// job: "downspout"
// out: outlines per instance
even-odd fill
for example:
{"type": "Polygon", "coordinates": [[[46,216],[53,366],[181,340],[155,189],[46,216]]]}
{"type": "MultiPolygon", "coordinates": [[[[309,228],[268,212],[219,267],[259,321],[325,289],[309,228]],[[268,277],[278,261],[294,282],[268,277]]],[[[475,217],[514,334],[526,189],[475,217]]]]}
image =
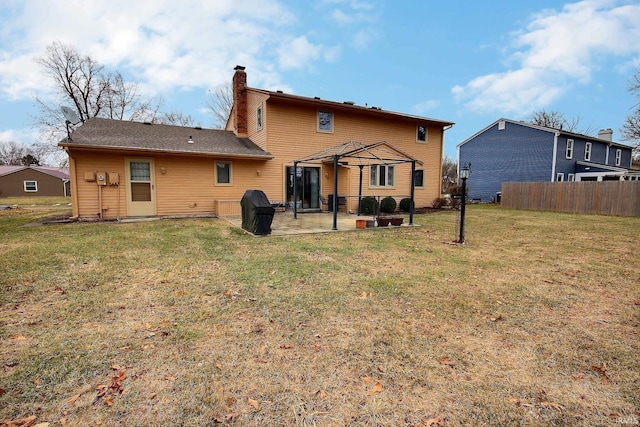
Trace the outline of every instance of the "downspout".
{"type": "Polygon", "coordinates": [[[555,132],[554,135],[554,141],[552,166],[551,181],[551,182],[555,182],[556,165],[557,159],[557,154],[558,142],[559,132],[555,132]]]}
{"type": "Polygon", "coordinates": [[[338,200],[338,179],[339,155],[334,155],[334,188],[333,211],[333,226],[332,230],[337,230],[337,222],[338,200]]]}
{"type": "Polygon", "coordinates": [[[298,162],[294,162],[294,165],[292,173],[293,177],[293,203],[294,219],[297,219],[297,168],[298,162]]]}
{"type": "Polygon", "coordinates": [[[409,213],[410,211],[409,225],[413,225],[414,213],[414,205],[415,187],[415,183],[416,161],[412,159],[411,166],[411,183],[410,200],[410,204],[409,213]]]}

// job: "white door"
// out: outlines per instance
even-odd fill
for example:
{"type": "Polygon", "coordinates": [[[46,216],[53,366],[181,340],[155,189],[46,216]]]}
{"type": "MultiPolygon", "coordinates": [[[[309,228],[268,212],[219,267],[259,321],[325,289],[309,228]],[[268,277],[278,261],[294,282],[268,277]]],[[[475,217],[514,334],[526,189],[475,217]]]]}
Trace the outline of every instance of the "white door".
{"type": "Polygon", "coordinates": [[[152,159],[127,159],[125,168],[126,170],[127,194],[127,206],[128,216],[151,216],[156,215],[154,172],[154,163],[152,159]]]}

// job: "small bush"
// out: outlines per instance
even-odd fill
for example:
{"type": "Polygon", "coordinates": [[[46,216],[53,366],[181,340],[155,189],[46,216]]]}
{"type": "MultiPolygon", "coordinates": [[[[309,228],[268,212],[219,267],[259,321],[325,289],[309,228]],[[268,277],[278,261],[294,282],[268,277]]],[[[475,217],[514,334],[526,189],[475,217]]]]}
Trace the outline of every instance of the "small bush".
{"type": "MultiPolygon", "coordinates": [[[[400,211],[405,212],[410,212],[411,204],[411,198],[405,198],[401,199],[399,206],[400,211]]],[[[415,210],[415,202],[413,205],[413,206],[415,210]]]]}
{"type": "Polygon", "coordinates": [[[441,198],[435,198],[432,202],[432,207],[436,209],[440,209],[447,205],[448,203],[448,199],[440,197],[441,198]]]}
{"type": "Polygon", "coordinates": [[[392,213],[396,210],[397,203],[393,197],[389,196],[383,198],[380,203],[380,211],[386,213],[392,213]]]}
{"type": "Polygon", "coordinates": [[[378,210],[378,202],[374,197],[370,196],[366,196],[361,199],[360,204],[360,214],[371,215],[375,214],[378,210]]]}

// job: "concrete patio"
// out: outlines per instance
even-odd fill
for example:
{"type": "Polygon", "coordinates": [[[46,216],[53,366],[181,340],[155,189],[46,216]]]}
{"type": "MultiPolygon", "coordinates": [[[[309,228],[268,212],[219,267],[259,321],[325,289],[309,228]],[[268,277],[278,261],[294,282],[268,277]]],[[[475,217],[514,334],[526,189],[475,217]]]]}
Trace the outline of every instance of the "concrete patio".
{"type": "MultiPolygon", "coordinates": [[[[399,227],[390,226],[386,227],[377,227],[361,229],[356,228],[356,219],[371,220],[375,218],[371,215],[363,216],[339,212],[337,218],[337,230],[332,230],[333,226],[333,213],[299,213],[295,220],[292,212],[276,212],[271,227],[272,231],[270,235],[275,236],[315,233],[321,233],[341,231],[359,231],[379,229],[392,229],[408,226],[409,215],[393,215],[403,217],[404,221],[403,225],[399,227]]],[[[242,228],[242,216],[226,216],[225,219],[238,228],[242,228]]]]}

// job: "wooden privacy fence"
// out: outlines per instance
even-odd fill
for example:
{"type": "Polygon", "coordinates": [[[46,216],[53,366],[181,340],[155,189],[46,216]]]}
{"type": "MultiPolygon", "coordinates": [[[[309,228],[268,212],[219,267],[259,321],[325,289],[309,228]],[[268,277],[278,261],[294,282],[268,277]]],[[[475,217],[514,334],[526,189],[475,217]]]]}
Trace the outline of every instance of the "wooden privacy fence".
{"type": "Polygon", "coordinates": [[[501,205],[506,208],[565,212],[574,213],[628,216],[640,216],[640,181],[604,181],[600,182],[586,181],[578,182],[510,182],[502,184],[501,205]]]}

